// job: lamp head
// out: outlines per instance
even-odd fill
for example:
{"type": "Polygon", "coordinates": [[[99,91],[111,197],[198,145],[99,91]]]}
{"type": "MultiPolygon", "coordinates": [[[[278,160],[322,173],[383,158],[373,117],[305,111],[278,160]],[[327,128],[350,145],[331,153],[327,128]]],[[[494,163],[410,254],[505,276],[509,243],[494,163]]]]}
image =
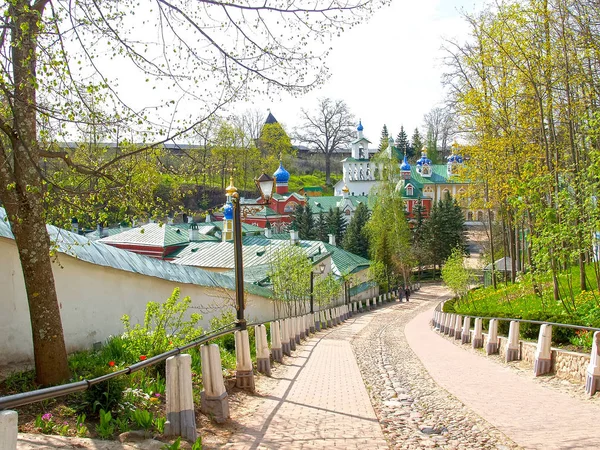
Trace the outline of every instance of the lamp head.
{"type": "Polygon", "coordinates": [[[255,181],[261,195],[261,197],[266,203],[271,199],[275,186],[275,180],[271,177],[265,173],[262,173],[255,181]]]}

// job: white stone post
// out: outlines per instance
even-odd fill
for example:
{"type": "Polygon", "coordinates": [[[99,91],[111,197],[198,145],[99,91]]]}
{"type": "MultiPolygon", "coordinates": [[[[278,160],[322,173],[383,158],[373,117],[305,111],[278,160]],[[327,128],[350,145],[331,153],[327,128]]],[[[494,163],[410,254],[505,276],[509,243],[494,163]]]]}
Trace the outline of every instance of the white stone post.
{"type": "Polygon", "coordinates": [[[447,313],[441,312],[439,326],[439,330],[437,330],[441,333],[443,333],[444,328],[445,324],[446,314],[447,313]]]}
{"type": "Polygon", "coordinates": [[[295,333],[294,325],[294,320],[291,316],[290,318],[286,319],[287,323],[287,330],[289,338],[290,349],[293,351],[296,350],[295,333]]]}
{"type": "Polygon", "coordinates": [[[464,344],[470,343],[471,340],[470,335],[470,317],[466,316],[464,319],[461,336],[461,343],[464,344]]]}
{"type": "Polygon", "coordinates": [[[293,322],[294,320],[294,325],[295,341],[298,346],[301,342],[301,334],[300,317],[298,316],[293,318],[293,322]]]}
{"type": "Polygon", "coordinates": [[[587,394],[591,396],[598,390],[600,379],[600,331],[596,331],[593,337],[592,348],[590,358],[590,362],[588,365],[586,372],[586,382],[585,389],[587,394]]]}
{"type": "Polygon", "coordinates": [[[487,342],[486,347],[486,351],[487,355],[495,354],[498,353],[498,323],[497,319],[491,319],[489,323],[489,329],[487,342]]]}
{"type": "Polygon", "coordinates": [[[370,299],[367,299],[366,302],[366,309],[367,311],[371,309],[370,303],[370,299]]]}
{"type": "Polygon", "coordinates": [[[327,327],[329,328],[333,327],[332,318],[332,309],[330,308],[326,310],[326,317],[327,327]]]}
{"type": "Polygon", "coordinates": [[[301,315],[297,317],[297,323],[299,339],[298,343],[299,343],[305,339],[305,334],[304,317],[305,316],[301,315]]]}
{"type": "Polygon", "coordinates": [[[0,450],[17,450],[18,425],[18,415],[17,411],[8,410],[4,411],[0,411],[0,450]]]}
{"type": "Polygon", "coordinates": [[[223,423],[229,416],[229,407],[226,390],[224,385],[221,361],[218,344],[211,344],[200,346],[203,384],[204,389],[201,393],[201,411],[205,414],[212,416],[217,423],[223,423]]]}
{"type": "Polygon", "coordinates": [[[272,356],[274,361],[278,362],[282,362],[283,354],[282,350],[281,335],[280,325],[279,321],[274,321],[270,323],[271,351],[272,356]]]}
{"type": "Polygon", "coordinates": [[[188,354],[182,354],[170,357],[166,361],[166,420],[164,430],[165,436],[180,436],[192,442],[197,439],[197,435],[195,417],[195,411],[193,399],[191,367],[191,356],[188,354]]]}
{"type": "Polygon", "coordinates": [[[463,324],[462,316],[457,314],[456,316],[455,323],[455,333],[454,335],[455,339],[461,339],[463,324]]]}
{"type": "Polygon", "coordinates": [[[271,373],[270,355],[267,338],[266,327],[263,325],[256,325],[255,328],[255,343],[256,347],[257,369],[260,373],[263,373],[270,377],[271,373]]]}
{"type": "MultiPolygon", "coordinates": [[[[307,338],[310,335],[311,331],[311,327],[310,322],[311,314],[309,313],[304,315],[304,318],[305,334],[307,338]]],[[[312,332],[314,332],[314,326],[312,329],[312,332]]]]}
{"type": "Polygon", "coordinates": [[[280,322],[280,328],[282,347],[282,353],[288,356],[291,356],[291,347],[289,335],[289,324],[288,319],[281,319],[280,322]]]}
{"type": "Polygon", "coordinates": [[[315,317],[315,313],[310,313],[309,316],[309,325],[310,333],[312,333],[314,334],[316,330],[315,317]]]}
{"type": "Polygon", "coordinates": [[[506,362],[510,362],[519,359],[519,321],[511,321],[510,324],[508,340],[508,344],[506,352],[506,362]]]}
{"type": "Polygon", "coordinates": [[[363,303],[361,299],[359,302],[359,312],[363,312],[364,311],[363,307],[363,303]]]}
{"type": "Polygon", "coordinates": [[[540,329],[537,346],[535,354],[534,369],[534,375],[537,376],[551,372],[552,362],[551,357],[552,326],[547,324],[541,324],[540,329]]]}
{"type": "Polygon", "coordinates": [[[450,336],[454,336],[454,330],[455,323],[456,321],[455,314],[449,314],[449,319],[447,328],[445,334],[450,336]]]}
{"type": "Polygon", "coordinates": [[[476,318],[475,320],[474,333],[472,344],[473,348],[482,348],[483,346],[482,322],[482,318],[476,318]]]}
{"type": "Polygon", "coordinates": [[[250,350],[248,330],[234,331],[236,356],[236,387],[247,390],[254,391],[255,387],[250,350]]]}

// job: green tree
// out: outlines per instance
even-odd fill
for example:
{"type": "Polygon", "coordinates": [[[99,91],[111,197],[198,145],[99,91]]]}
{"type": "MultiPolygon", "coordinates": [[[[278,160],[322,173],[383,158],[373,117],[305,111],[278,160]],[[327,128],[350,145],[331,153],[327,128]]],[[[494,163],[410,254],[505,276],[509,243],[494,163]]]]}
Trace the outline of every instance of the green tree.
{"type": "Polygon", "coordinates": [[[310,293],[310,273],[313,268],[303,249],[297,246],[291,245],[287,245],[278,250],[272,257],[269,275],[272,283],[278,315],[282,317],[281,311],[282,307],[286,316],[297,315],[306,312],[306,303],[310,293]]]}
{"type": "Polygon", "coordinates": [[[306,205],[298,204],[293,212],[291,226],[298,231],[300,239],[310,240],[314,238],[315,228],[314,219],[311,206],[307,202],[306,205]]]}
{"type": "Polygon", "coordinates": [[[409,158],[413,156],[415,152],[411,148],[409,140],[403,126],[401,126],[401,129],[396,138],[395,146],[399,151],[402,154],[406,153],[409,158]]]}
{"type": "Polygon", "coordinates": [[[384,151],[382,150],[388,149],[387,148],[389,144],[389,133],[386,125],[384,123],[383,128],[381,134],[379,147],[378,148],[379,151],[384,151]]]}
{"type": "Polygon", "coordinates": [[[257,90],[280,89],[292,92],[303,92],[321,83],[326,75],[322,61],[329,51],[329,45],[319,46],[321,42],[372,14],[372,2],[314,4],[306,8],[295,5],[241,5],[228,2],[175,3],[163,1],[158,8],[144,10],[144,21],[137,20],[138,5],[133,2],[100,2],[84,0],[70,4],[43,0],[14,0],[3,4],[4,31],[0,43],[2,102],[0,109],[0,200],[5,207],[19,253],[28,300],[37,381],[42,384],[58,383],[69,378],[64,338],[50,255],[51,244],[46,231],[45,191],[48,181],[43,169],[45,161],[58,161],[66,171],[75,170],[92,178],[112,180],[111,172],[117,162],[186,135],[225,106],[257,90]],[[116,132],[125,124],[128,133],[147,144],[126,153],[115,154],[92,166],[73,162],[70,150],[51,145],[58,141],[71,140],[78,127],[116,132]],[[132,95],[124,95],[132,83],[120,87],[118,81],[124,70],[142,92],[135,96],[141,104],[133,105],[126,102],[132,95]],[[155,43],[143,38],[152,30],[159,30],[155,43]],[[193,113],[188,119],[179,109],[186,103],[193,113]],[[309,54],[304,50],[308,38],[315,46],[309,54]],[[105,67],[110,59],[120,70],[112,71],[105,67]],[[231,39],[230,27],[238,29],[237,39],[231,39]],[[283,27],[290,31],[283,34],[272,32],[283,27]]]}
{"type": "Polygon", "coordinates": [[[315,279],[313,292],[314,298],[320,309],[333,305],[335,301],[339,298],[342,288],[341,281],[335,277],[331,272],[325,277],[315,276],[315,279]]]}
{"type": "Polygon", "coordinates": [[[328,242],[328,232],[329,234],[326,218],[322,211],[320,211],[317,218],[315,226],[316,232],[315,239],[324,242],[328,242]]]}
{"type": "Polygon", "coordinates": [[[418,158],[423,147],[424,146],[423,139],[418,129],[419,128],[415,128],[411,141],[412,156],[416,156],[418,158]]]}
{"type": "Polygon", "coordinates": [[[471,273],[465,265],[464,261],[465,257],[464,252],[462,248],[457,247],[452,250],[442,267],[441,275],[444,282],[453,292],[457,297],[461,298],[465,297],[468,293],[470,286],[474,281],[471,273]]]}
{"type": "Polygon", "coordinates": [[[328,234],[332,234],[335,235],[336,245],[339,246],[342,244],[344,235],[346,231],[347,224],[344,212],[337,207],[335,208],[330,208],[327,214],[326,219],[327,226],[328,230],[328,234]]]}
{"type": "Polygon", "coordinates": [[[290,138],[282,126],[277,122],[273,123],[268,123],[263,126],[260,137],[257,144],[262,156],[264,168],[269,168],[275,166],[280,158],[294,155],[294,150],[290,138]]]}
{"type": "Polygon", "coordinates": [[[369,212],[366,203],[359,203],[354,215],[347,228],[343,239],[342,246],[344,249],[354,254],[367,258],[369,257],[369,243],[368,239],[369,237],[365,227],[369,219],[369,212]]]}

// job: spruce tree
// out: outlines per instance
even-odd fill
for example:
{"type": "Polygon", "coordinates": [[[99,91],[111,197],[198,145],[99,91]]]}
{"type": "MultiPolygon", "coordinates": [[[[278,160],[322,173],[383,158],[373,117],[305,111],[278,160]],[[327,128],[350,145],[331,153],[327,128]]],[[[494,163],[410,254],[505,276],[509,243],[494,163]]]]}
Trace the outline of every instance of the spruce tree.
{"type": "Polygon", "coordinates": [[[368,251],[369,247],[368,234],[366,233],[365,226],[369,219],[369,211],[365,203],[359,203],[354,216],[348,226],[342,242],[342,246],[345,250],[368,259],[368,251]]]}
{"type": "Polygon", "coordinates": [[[302,229],[298,231],[300,232],[298,236],[302,239],[310,240],[314,238],[315,232],[315,228],[314,219],[311,206],[308,202],[304,208],[302,219],[302,229]]]}
{"type": "Polygon", "coordinates": [[[411,141],[411,153],[410,157],[420,155],[420,153],[424,144],[423,139],[418,129],[419,128],[415,128],[411,141]]]}
{"type": "Polygon", "coordinates": [[[317,240],[324,242],[328,242],[328,227],[327,223],[326,218],[322,211],[320,211],[315,224],[316,235],[313,237],[317,240]]]}
{"type": "Polygon", "coordinates": [[[403,156],[406,151],[407,156],[412,156],[408,136],[402,125],[401,129],[397,136],[395,145],[398,150],[403,156]]]}
{"type": "Polygon", "coordinates": [[[300,204],[298,204],[291,215],[291,218],[290,229],[298,231],[302,228],[302,224],[304,213],[304,205],[300,204]]]}
{"type": "Polygon", "coordinates": [[[341,246],[346,229],[346,225],[347,226],[344,213],[340,210],[337,206],[336,208],[330,208],[326,218],[327,225],[329,234],[334,234],[336,241],[336,246],[341,246]]]}
{"type": "Polygon", "coordinates": [[[434,264],[439,265],[449,257],[453,249],[458,247],[466,254],[466,243],[464,217],[462,210],[456,201],[448,193],[444,198],[433,205],[430,216],[425,223],[424,229],[423,240],[425,246],[428,254],[434,264]]]}
{"type": "Polygon", "coordinates": [[[382,129],[379,147],[378,151],[382,151],[384,150],[388,147],[389,143],[389,135],[388,130],[386,125],[384,124],[382,129]]]}

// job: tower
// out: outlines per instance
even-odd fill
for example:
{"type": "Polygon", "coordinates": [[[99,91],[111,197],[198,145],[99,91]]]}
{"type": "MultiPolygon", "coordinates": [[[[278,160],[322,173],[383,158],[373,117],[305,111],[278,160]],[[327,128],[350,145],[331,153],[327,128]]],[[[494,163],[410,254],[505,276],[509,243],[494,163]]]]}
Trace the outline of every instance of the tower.
{"type": "Polygon", "coordinates": [[[357,129],[357,139],[351,143],[352,146],[351,153],[352,158],[359,160],[368,160],[369,156],[368,145],[370,141],[364,137],[363,132],[364,128],[360,120],[357,129]]]}
{"type": "Polygon", "coordinates": [[[276,193],[282,195],[288,193],[288,182],[290,178],[289,172],[283,167],[281,159],[280,160],[279,167],[273,174],[273,176],[276,181],[276,193]]]}
{"type": "Polygon", "coordinates": [[[402,179],[407,180],[411,178],[411,166],[408,162],[407,156],[405,151],[403,162],[400,167],[401,175],[402,179]]]}
{"type": "Polygon", "coordinates": [[[416,170],[421,176],[426,178],[430,178],[432,174],[432,162],[427,156],[427,148],[424,146],[421,153],[421,157],[416,163],[416,170]]]}

